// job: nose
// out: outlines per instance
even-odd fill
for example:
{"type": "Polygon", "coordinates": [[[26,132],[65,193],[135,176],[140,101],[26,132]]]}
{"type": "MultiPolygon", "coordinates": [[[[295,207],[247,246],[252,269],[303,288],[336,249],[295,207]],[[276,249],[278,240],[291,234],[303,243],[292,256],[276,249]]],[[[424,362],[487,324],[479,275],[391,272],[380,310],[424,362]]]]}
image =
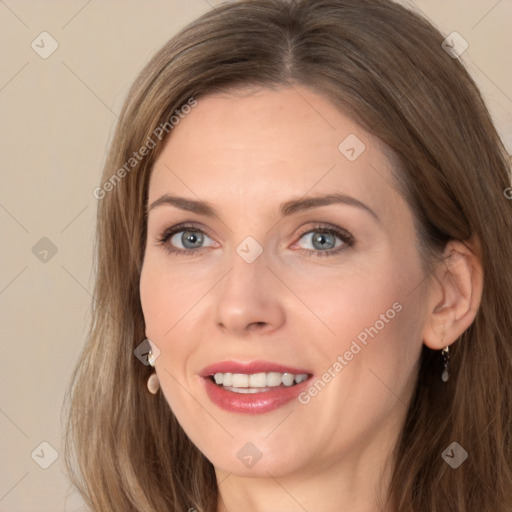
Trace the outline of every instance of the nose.
{"type": "Polygon", "coordinates": [[[283,325],[285,321],[285,311],[283,302],[285,290],[283,285],[267,267],[266,259],[262,254],[255,261],[248,263],[236,253],[233,255],[231,269],[219,285],[216,307],[216,322],[218,327],[226,333],[230,333],[239,337],[246,336],[252,332],[257,332],[263,334],[269,334],[283,325]]]}

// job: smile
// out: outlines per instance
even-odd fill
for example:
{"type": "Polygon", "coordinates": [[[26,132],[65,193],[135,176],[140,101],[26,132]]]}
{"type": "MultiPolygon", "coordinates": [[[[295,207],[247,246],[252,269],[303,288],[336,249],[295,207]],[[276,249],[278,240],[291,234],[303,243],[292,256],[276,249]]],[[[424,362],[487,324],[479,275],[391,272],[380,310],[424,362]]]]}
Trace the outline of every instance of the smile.
{"type": "Polygon", "coordinates": [[[227,411],[232,412],[250,414],[259,414],[269,412],[281,407],[296,398],[314,376],[309,370],[289,367],[274,363],[263,361],[240,362],[234,361],[225,361],[205,367],[200,374],[203,380],[207,397],[217,406],[227,411]]]}
{"type": "Polygon", "coordinates": [[[287,372],[283,373],[277,372],[262,372],[253,374],[231,373],[217,373],[210,377],[216,384],[231,392],[251,394],[252,393],[267,392],[278,387],[290,387],[305,381],[308,377],[308,373],[296,374],[287,372]]]}

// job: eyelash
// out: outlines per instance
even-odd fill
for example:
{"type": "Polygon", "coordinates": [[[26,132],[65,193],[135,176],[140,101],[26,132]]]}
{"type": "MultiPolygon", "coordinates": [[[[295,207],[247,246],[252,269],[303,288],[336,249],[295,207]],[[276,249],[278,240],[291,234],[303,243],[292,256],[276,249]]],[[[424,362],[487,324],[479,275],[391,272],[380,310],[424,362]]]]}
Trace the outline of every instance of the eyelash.
{"type": "MultiPolygon", "coordinates": [[[[318,232],[327,233],[338,237],[344,244],[334,249],[322,250],[300,249],[305,255],[312,255],[320,257],[327,256],[333,256],[349,249],[354,246],[355,241],[352,235],[346,231],[326,224],[318,224],[301,233],[298,239],[300,240],[305,235],[314,232],[318,232]]],[[[208,236],[203,230],[192,224],[180,224],[165,230],[156,240],[160,246],[166,245],[169,239],[176,234],[181,232],[188,231],[196,233],[201,233],[208,236]]],[[[193,257],[198,256],[203,248],[191,249],[178,249],[170,246],[165,248],[169,253],[177,255],[182,254],[186,254],[193,257]]]]}

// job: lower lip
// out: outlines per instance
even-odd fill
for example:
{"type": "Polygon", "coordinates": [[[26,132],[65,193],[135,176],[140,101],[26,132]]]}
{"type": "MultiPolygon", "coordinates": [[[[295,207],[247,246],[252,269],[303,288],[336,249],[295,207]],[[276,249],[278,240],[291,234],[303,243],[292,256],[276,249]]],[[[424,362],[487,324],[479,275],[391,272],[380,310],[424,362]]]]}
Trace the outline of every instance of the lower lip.
{"type": "Polygon", "coordinates": [[[309,383],[311,377],[300,383],[289,387],[281,386],[269,391],[254,393],[239,393],[227,390],[217,385],[208,377],[204,378],[207,393],[211,401],[220,407],[230,412],[250,414],[259,414],[269,412],[279,408],[297,397],[309,383]]]}

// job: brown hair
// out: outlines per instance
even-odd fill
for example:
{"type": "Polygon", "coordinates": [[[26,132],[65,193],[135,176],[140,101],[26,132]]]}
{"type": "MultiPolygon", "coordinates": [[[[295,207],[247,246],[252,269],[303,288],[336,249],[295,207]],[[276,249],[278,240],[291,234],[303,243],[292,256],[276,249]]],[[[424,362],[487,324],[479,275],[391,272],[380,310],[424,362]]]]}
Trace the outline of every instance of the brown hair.
{"type": "Polygon", "coordinates": [[[415,219],[425,261],[434,261],[448,240],[477,240],[485,278],[482,300],[474,322],[451,348],[450,381],[439,383],[442,366],[439,353],[423,348],[417,385],[394,457],[393,477],[389,491],[389,506],[395,512],[439,512],[512,511],[512,273],[509,268],[512,251],[512,203],[503,193],[510,185],[510,163],[477,87],[459,60],[451,57],[441,47],[444,37],[419,15],[389,0],[251,0],[223,5],[208,12],[175,36],[155,55],[136,80],[125,103],[104,169],[103,182],[113,183],[98,204],[94,301],[88,339],[72,377],[65,449],[68,474],[93,511],[216,511],[218,494],[213,466],[195,447],[178,424],[162,393],[149,395],[145,385],[151,370],[134,356],[134,350],[146,336],[139,295],[139,281],[146,238],[145,206],[151,169],[163,146],[161,142],[118,180],[111,178],[181,105],[212,92],[247,86],[272,87],[301,84],[320,92],[388,147],[398,163],[396,172],[415,219]],[[440,454],[454,440],[469,452],[469,458],[455,471],[444,462],[440,454]]]}

